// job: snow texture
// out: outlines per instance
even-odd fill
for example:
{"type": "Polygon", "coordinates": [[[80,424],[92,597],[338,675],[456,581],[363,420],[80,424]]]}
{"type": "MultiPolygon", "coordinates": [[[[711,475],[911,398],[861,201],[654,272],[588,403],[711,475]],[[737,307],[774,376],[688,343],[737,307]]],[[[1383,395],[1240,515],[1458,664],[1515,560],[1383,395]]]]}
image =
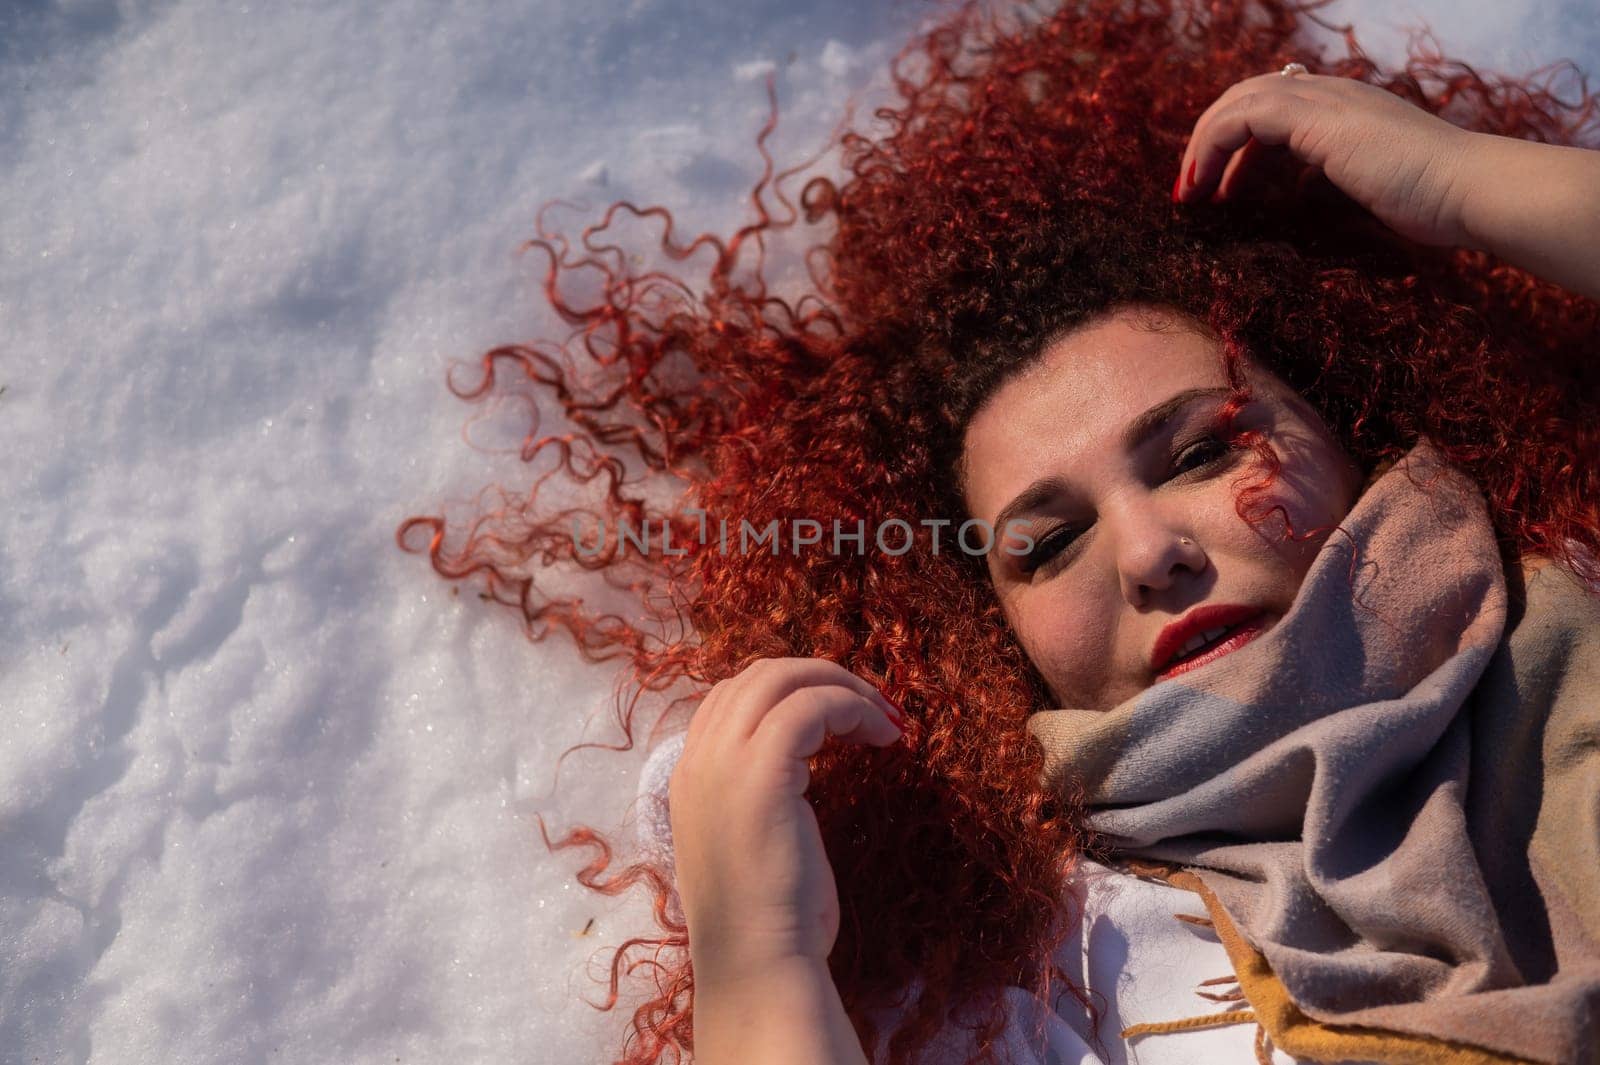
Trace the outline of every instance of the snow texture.
{"type": "MultiPolygon", "coordinates": [[[[439,4],[430,0],[13,0],[0,6],[0,469],[0,1063],[569,1063],[611,1061],[631,1011],[598,1012],[608,948],[654,928],[642,895],[608,900],[576,884],[577,853],[546,854],[534,820],[615,828],[628,819],[645,751],[559,753],[582,740],[615,744],[612,670],[584,664],[563,639],[530,646],[506,612],[450,589],[391,539],[402,518],[527,475],[513,455],[468,448],[460,435],[471,410],[444,391],[445,369],[494,345],[546,336],[551,321],[535,294],[543,260],[516,254],[542,201],[561,197],[589,205],[558,220],[575,225],[615,198],[667,203],[694,230],[745,221],[770,73],[784,109],[775,154],[796,161],[822,144],[852,92],[866,91],[925,8],[892,3],[677,0],[439,4]]],[[[1328,9],[1357,23],[1380,60],[1397,54],[1403,25],[1427,17],[1448,49],[1496,69],[1525,70],[1568,54],[1595,70],[1595,28],[1578,3],[1360,3],[1328,9]]]]}

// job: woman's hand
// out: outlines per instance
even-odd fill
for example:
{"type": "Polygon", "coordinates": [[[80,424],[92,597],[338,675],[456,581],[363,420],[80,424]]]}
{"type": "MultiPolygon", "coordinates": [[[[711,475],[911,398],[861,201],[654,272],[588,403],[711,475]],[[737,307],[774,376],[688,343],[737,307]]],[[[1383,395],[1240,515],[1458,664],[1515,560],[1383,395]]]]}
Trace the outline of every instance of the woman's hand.
{"type": "Polygon", "coordinates": [[[1235,200],[1271,189],[1274,171],[1297,171],[1301,182],[1318,174],[1402,236],[1426,245],[1460,247],[1488,252],[1521,269],[1590,298],[1600,300],[1600,151],[1473,132],[1456,126],[1374,85],[1338,76],[1269,73],[1244,79],[1225,90],[1201,115],[1182,156],[1173,201],[1235,200]]]}
{"type": "Polygon", "coordinates": [[[1284,148],[1294,162],[1305,165],[1301,178],[1312,177],[1317,169],[1335,186],[1402,236],[1426,245],[1454,246],[1468,243],[1464,207],[1476,173],[1477,136],[1382,89],[1350,78],[1297,73],[1287,77],[1275,72],[1247,78],[1226,89],[1200,116],[1185,150],[1172,196],[1175,202],[1236,199],[1267,181],[1267,172],[1282,168],[1284,148]]]}
{"type": "Polygon", "coordinates": [[[715,685],[693,715],[681,756],[669,780],[669,808],[679,894],[687,921],[697,986],[725,986],[798,959],[824,965],[837,937],[840,918],[837,889],[814,814],[803,794],[811,780],[807,759],[819,751],[828,733],[846,741],[884,746],[901,738],[898,711],[866,681],[833,662],[818,658],[760,659],[735,676],[715,685]]]}

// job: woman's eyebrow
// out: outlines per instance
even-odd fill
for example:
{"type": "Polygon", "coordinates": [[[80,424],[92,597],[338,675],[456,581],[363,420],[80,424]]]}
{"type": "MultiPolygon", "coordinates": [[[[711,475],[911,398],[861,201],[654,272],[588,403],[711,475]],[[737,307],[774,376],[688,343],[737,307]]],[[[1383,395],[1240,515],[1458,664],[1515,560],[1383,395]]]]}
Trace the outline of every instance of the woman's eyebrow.
{"type": "MultiPolygon", "coordinates": [[[[1231,388],[1214,386],[1185,389],[1154,405],[1131,420],[1125,427],[1121,436],[1123,449],[1128,452],[1136,451],[1156,432],[1179,411],[1196,399],[1221,397],[1231,394],[1231,388]]],[[[1033,482],[1002,509],[994,524],[994,529],[1003,530],[1010,520],[1042,505],[1068,487],[1060,477],[1049,475],[1033,482]]]]}
{"type": "Polygon", "coordinates": [[[1231,392],[1228,387],[1194,387],[1181,391],[1153,406],[1130,421],[1123,431],[1122,438],[1123,449],[1128,452],[1136,450],[1168,420],[1189,403],[1199,398],[1228,396],[1231,392]]]}

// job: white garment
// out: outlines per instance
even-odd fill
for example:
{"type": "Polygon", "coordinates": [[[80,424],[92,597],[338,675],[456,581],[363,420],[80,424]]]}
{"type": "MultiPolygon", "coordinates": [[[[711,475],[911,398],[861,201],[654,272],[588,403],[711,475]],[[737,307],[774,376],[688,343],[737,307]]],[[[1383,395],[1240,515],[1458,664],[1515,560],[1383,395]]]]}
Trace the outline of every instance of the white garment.
{"type": "MultiPolygon", "coordinates": [[[[1243,999],[1218,1003],[1198,993],[1225,995],[1239,989],[1233,980],[1202,987],[1202,981],[1232,977],[1233,969],[1218,938],[1209,925],[1180,921],[1177,914],[1206,919],[1205,909],[1197,894],[1162,883],[1145,880],[1084,860],[1067,885],[1081,903],[1083,920],[1058,950],[1055,960],[1074,985],[1086,989],[1100,1011],[1097,1042],[1086,1011],[1071,994],[1060,994],[1053,1010],[1038,996],[1015,986],[1004,990],[1009,1020],[1004,1043],[1012,1065],[1193,1065],[1210,1062],[1252,1065],[1257,1027],[1251,1019],[1217,1027],[1120,1037],[1131,1026],[1249,1009],[1243,999]]],[[[925,1059],[927,1065],[955,1065],[963,1060],[966,1036],[950,1029],[925,1059]]],[[[1293,1065],[1295,1058],[1275,1049],[1272,1060],[1279,1065],[1293,1065]]]]}
{"type": "MultiPolygon", "coordinates": [[[[1082,901],[1083,921],[1057,952],[1056,961],[1075,986],[1086,988],[1101,1010],[1098,1043],[1093,1039],[1088,1015],[1070,994],[1061,994],[1053,1010],[1037,995],[1015,986],[1004,989],[1008,1020],[1002,1044],[1013,1065],[1252,1065],[1257,1026],[1251,1020],[1224,1026],[1121,1038],[1120,1033],[1130,1026],[1249,1008],[1245,1002],[1212,1002],[1196,992],[1226,993],[1238,989],[1233,982],[1201,987],[1203,980],[1232,976],[1233,969],[1213,929],[1182,921],[1175,914],[1206,918],[1206,910],[1197,894],[1083,861],[1068,886],[1082,901]]],[[[682,749],[682,733],[660,743],[641,771],[636,827],[642,847],[671,865],[671,831],[667,811],[668,779],[682,749]]],[[[922,1065],[961,1065],[971,1035],[951,1024],[922,1055],[922,1065]]],[[[886,1011],[877,1018],[885,1032],[874,1061],[886,1061],[887,1034],[898,1022],[897,1014],[886,1011]]],[[[1274,1065],[1294,1065],[1297,1059],[1275,1049],[1274,1065]]]]}

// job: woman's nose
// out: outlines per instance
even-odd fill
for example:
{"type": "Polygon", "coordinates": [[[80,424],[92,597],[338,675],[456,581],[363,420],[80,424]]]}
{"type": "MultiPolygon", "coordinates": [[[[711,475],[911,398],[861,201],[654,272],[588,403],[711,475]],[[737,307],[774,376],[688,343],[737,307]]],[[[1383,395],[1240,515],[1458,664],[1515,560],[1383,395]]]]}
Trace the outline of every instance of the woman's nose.
{"type": "Polygon", "coordinates": [[[1131,605],[1143,607],[1151,595],[1164,591],[1183,579],[1201,574],[1209,562],[1203,548],[1181,523],[1165,520],[1161,515],[1152,513],[1124,515],[1118,529],[1118,567],[1123,596],[1131,605]]]}

